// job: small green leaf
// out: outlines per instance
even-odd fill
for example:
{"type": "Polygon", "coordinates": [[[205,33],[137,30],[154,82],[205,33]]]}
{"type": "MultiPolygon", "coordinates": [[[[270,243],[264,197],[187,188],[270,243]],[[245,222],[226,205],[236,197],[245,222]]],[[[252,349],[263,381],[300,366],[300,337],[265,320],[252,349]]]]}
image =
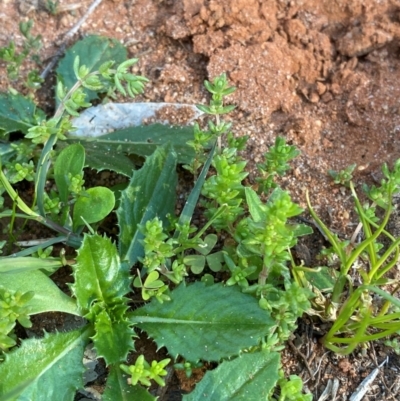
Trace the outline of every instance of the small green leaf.
{"type": "Polygon", "coordinates": [[[199,245],[195,247],[196,250],[203,255],[208,255],[214,247],[217,242],[218,238],[217,235],[213,234],[210,234],[206,236],[202,244],[199,245]]]}
{"type": "Polygon", "coordinates": [[[185,265],[190,266],[191,271],[195,274],[199,274],[203,271],[205,264],[205,257],[202,255],[189,255],[184,257],[183,261],[185,265]]]}
{"type": "Polygon", "coordinates": [[[225,287],[220,284],[207,286],[201,282],[197,282],[190,286],[181,285],[170,293],[171,301],[161,304],[155,300],[133,312],[131,322],[137,324],[139,328],[146,331],[148,335],[154,339],[159,347],[166,346],[170,354],[175,358],[178,354],[188,360],[195,361],[200,359],[213,361],[239,354],[242,349],[258,345],[261,339],[265,337],[276,323],[267,312],[259,308],[257,299],[252,296],[242,293],[238,287],[225,287]]]}
{"type": "Polygon", "coordinates": [[[102,395],[102,401],[136,401],[134,400],[142,401],[156,401],[156,398],[151,395],[148,391],[139,384],[134,386],[128,384],[127,382],[128,376],[122,372],[119,366],[111,366],[108,378],[106,384],[104,393],[102,395]]]}
{"type": "Polygon", "coordinates": [[[217,272],[221,271],[224,261],[223,253],[224,252],[220,251],[206,256],[206,260],[209,267],[213,272],[217,272]]]}
{"type": "Polygon", "coordinates": [[[333,269],[325,266],[321,266],[315,273],[310,270],[304,270],[304,274],[308,282],[319,290],[324,292],[332,290],[337,280],[338,273],[333,269]]]}
{"type": "Polygon", "coordinates": [[[63,149],[58,156],[55,163],[54,168],[54,176],[59,193],[61,202],[67,203],[69,192],[68,188],[70,183],[68,175],[75,176],[82,172],[84,166],[85,160],[85,152],[84,148],[81,144],[77,143],[69,146],[63,149]]]}
{"type": "Polygon", "coordinates": [[[204,377],[196,386],[195,390],[191,393],[183,396],[183,401],[215,400],[222,401],[265,401],[270,400],[270,397],[279,379],[280,355],[276,352],[254,352],[256,353],[244,354],[232,361],[225,361],[212,371],[208,371],[204,377]]]}
{"type": "Polygon", "coordinates": [[[74,206],[73,220],[75,229],[78,227],[83,225],[85,220],[88,224],[98,222],[104,218],[113,210],[115,203],[115,197],[113,192],[109,189],[105,187],[92,187],[87,190],[79,197],[74,206]]]}
{"type": "Polygon", "coordinates": [[[260,199],[258,195],[252,188],[246,186],[245,191],[246,199],[249,209],[249,211],[254,221],[257,222],[264,220],[265,220],[265,206],[260,199]]]}

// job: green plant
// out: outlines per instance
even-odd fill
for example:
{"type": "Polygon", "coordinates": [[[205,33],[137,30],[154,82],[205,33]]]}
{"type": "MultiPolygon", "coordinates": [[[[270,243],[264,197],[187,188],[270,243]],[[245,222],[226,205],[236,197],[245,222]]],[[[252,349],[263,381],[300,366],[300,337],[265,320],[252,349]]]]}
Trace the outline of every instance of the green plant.
{"type": "Polygon", "coordinates": [[[338,353],[347,354],[351,353],[358,345],[389,336],[400,330],[400,302],[394,295],[399,288],[399,282],[391,279],[386,276],[396,265],[399,255],[400,238],[395,238],[385,229],[393,209],[392,203],[393,195],[400,190],[400,159],[395,164],[392,172],[385,164],[382,169],[385,177],[379,187],[364,187],[366,193],[374,203],[362,205],[350,180],[349,185],[355,204],[355,209],[360,220],[360,224],[351,240],[342,241],[334,234],[328,228],[318,217],[312,208],[309,199],[307,199],[310,212],[327,237],[339,261],[339,269],[334,281],[330,282],[331,297],[325,299],[323,311],[321,305],[314,305],[320,315],[326,319],[334,321],[333,325],[323,339],[324,346],[338,353]],[[377,205],[381,207],[384,213],[383,218],[379,219],[375,214],[377,205]],[[356,244],[355,239],[360,228],[364,238],[356,244]],[[385,239],[389,245],[383,246],[377,242],[385,239]],[[356,279],[360,284],[355,284],[356,279]],[[391,289],[386,289],[389,284],[391,289]]]}
{"type": "Polygon", "coordinates": [[[352,174],[357,164],[353,164],[338,172],[331,170],[328,171],[329,175],[334,179],[335,184],[340,184],[348,187],[350,182],[352,178],[352,174]]]}
{"type": "MultiPolygon", "coordinates": [[[[172,128],[173,135],[159,139],[160,126],[151,126],[151,151],[126,140],[123,131],[93,141],[73,138],[71,117],[75,116],[101,93],[112,97],[116,91],[131,96],[141,93],[147,80],[128,71],[137,59],[129,60],[119,44],[100,37],[88,37],[73,48],[59,64],[56,90],[57,106],[54,116],[47,117],[29,100],[17,94],[2,96],[0,104],[2,138],[6,143],[1,156],[0,180],[13,206],[0,212],[0,218],[10,218],[9,232],[13,234],[14,220],[18,218],[35,220],[58,234],[41,244],[1,258],[0,271],[0,338],[5,360],[0,365],[0,396],[5,399],[54,399],[54,390],[60,399],[72,400],[76,390],[82,387],[83,351],[92,342],[99,357],[104,359],[109,372],[103,400],[154,399],[146,389],[152,382],[163,385],[167,364],[179,357],[186,361],[183,367],[188,372],[203,361],[217,362],[220,366],[208,373],[191,394],[184,396],[185,400],[198,400],[208,393],[209,399],[230,400],[239,395],[266,400],[272,399],[275,385],[281,386],[283,400],[309,400],[308,396],[301,397],[301,384],[298,377],[285,381],[280,372],[280,350],[296,326],[296,321],[310,306],[311,291],[293,282],[289,269],[290,249],[300,236],[310,232],[309,228],[289,221],[303,210],[291,201],[289,194],[277,186],[263,198],[243,184],[246,163],[239,155],[247,139],[235,139],[220,116],[234,108],[224,104],[224,98],[234,91],[224,74],[205,85],[213,96],[208,106],[199,106],[205,113],[215,116],[206,129],[183,130],[172,128]],[[69,313],[84,318],[80,328],[67,332],[46,333],[43,337],[21,340],[17,348],[14,328],[17,322],[28,328],[30,316],[48,311],[69,313]],[[121,192],[117,207],[113,191],[105,187],[85,187],[84,166],[116,171],[129,177],[129,182],[121,192]],[[128,358],[135,345],[136,328],[144,331],[161,347],[167,347],[169,358],[148,361],[142,353],[129,365],[128,358]],[[175,216],[177,163],[184,164],[197,178],[180,216],[175,216]],[[49,276],[68,264],[72,269],[71,296],[62,292],[49,276]],[[116,241],[96,232],[101,221],[115,209],[119,230],[116,241]],[[34,181],[33,203],[29,206],[13,187],[23,179],[34,181]],[[208,218],[202,227],[192,225],[191,220],[201,193],[208,218]],[[74,248],[70,253],[50,256],[48,247],[62,242],[74,248]],[[135,166],[126,155],[132,153],[131,148],[146,159],[140,169],[132,171],[135,166]],[[126,162],[127,167],[104,155],[102,144],[110,147],[126,162]],[[133,310],[130,302],[131,292],[137,292],[146,303],[133,310]],[[8,144],[9,133],[17,130],[24,132],[24,139],[8,144]],[[104,164],[90,157],[95,146],[99,148],[104,164]],[[223,231],[228,240],[223,243],[218,235],[223,231]],[[223,273],[223,281],[209,273],[223,273]],[[223,137],[227,136],[227,146],[223,148],[223,137]],[[48,383],[58,383],[56,389],[48,383]]],[[[279,138],[268,159],[268,177],[284,173],[285,164],[296,152],[279,138]],[[275,174],[271,166],[282,166],[275,174]]],[[[139,145],[147,127],[139,127],[139,145]]]]}
{"type": "Polygon", "coordinates": [[[45,8],[49,11],[49,13],[53,15],[57,15],[58,13],[58,8],[60,4],[60,1],[58,0],[54,1],[50,0],[46,0],[45,5],[44,3],[45,8]]]}
{"type": "MultiPolygon", "coordinates": [[[[10,41],[7,46],[0,48],[0,60],[3,60],[7,65],[7,71],[8,77],[12,80],[16,80],[19,75],[19,69],[26,58],[33,52],[32,59],[38,63],[39,61],[37,53],[42,46],[40,35],[32,36],[31,31],[33,24],[33,20],[19,23],[20,31],[24,37],[23,48],[21,53],[17,53],[14,41],[10,41]]],[[[40,78],[37,70],[32,70],[28,75],[26,83],[26,86],[31,89],[37,89],[44,80],[40,78]]]]}

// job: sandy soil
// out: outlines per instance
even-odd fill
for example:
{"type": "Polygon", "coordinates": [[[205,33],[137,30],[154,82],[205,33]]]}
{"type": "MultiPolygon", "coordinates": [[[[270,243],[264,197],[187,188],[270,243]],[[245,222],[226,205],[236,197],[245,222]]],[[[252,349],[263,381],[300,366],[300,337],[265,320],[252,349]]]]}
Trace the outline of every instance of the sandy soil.
{"type": "MultiPolygon", "coordinates": [[[[238,89],[229,99],[239,107],[228,118],[232,120],[234,134],[251,136],[246,156],[250,172],[277,136],[281,135],[301,150],[301,155],[293,163],[293,170],[282,181],[282,185],[289,190],[296,201],[305,207],[305,191],[309,190],[313,205],[330,227],[344,234],[351,232],[355,222],[349,193],[334,185],[326,173],[328,169],[338,170],[356,162],[355,180],[357,184],[378,182],[381,177],[380,166],[385,162],[390,164],[400,156],[400,2],[394,0],[143,0],[103,0],[68,45],[88,34],[98,34],[116,38],[126,45],[131,56],[141,58],[136,71],[152,80],[141,100],[190,103],[206,102],[207,95],[203,88],[203,81],[224,72],[238,89]]],[[[317,342],[317,336],[305,328],[311,323],[304,321],[294,342],[301,354],[290,346],[284,354],[286,372],[299,374],[306,380],[310,378],[301,355],[305,356],[312,371],[318,373],[306,384],[317,400],[330,378],[338,378],[340,383],[337,400],[345,400],[369,372],[389,354],[389,363],[377,380],[365,400],[400,399],[398,376],[400,361],[395,355],[382,347],[368,349],[366,355],[355,354],[348,358],[340,358],[326,353],[317,342]]],[[[44,46],[40,53],[44,66],[56,53],[65,35],[89,7],[90,1],[61,0],[58,14],[52,16],[46,9],[42,0],[2,0],[0,11],[0,47],[13,38],[18,46],[22,41],[17,22],[30,19],[35,21],[33,32],[42,34],[44,46]]],[[[51,78],[39,95],[51,110],[51,78]]],[[[192,383],[179,376],[180,382],[175,379],[170,383],[174,391],[180,387],[188,391],[192,383]]],[[[3,67],[0,71],[0,88],[5,89],[7,85],[3,67]]],[[[161,400],[172,400],[166,391],[161,400]]],[[[318,246],[310,242],[307,247],[318,246]]]]}

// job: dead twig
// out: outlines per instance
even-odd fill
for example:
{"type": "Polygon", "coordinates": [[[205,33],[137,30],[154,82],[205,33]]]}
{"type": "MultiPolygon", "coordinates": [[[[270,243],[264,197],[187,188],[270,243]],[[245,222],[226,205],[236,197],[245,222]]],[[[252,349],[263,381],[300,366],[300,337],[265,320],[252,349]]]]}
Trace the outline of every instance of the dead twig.
{"type": "Polygon", "coordinates": [[[291,348],[302,360],[306,368],[310,375],[310,379],[313,380],[314,380],[314,374],[311,369],[308,363],[307,358],[294,344],[292,341],[293,340],[288,340],[288,343],[291,348]]]}

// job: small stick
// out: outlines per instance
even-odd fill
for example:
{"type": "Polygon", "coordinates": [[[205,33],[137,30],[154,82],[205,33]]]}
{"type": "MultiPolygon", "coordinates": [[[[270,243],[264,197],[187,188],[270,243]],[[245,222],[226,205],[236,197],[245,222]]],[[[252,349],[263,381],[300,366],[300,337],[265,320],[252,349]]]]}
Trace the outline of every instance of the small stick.
{"type": "Polygon", "coordinates": [[[63,37],[63,42],[59,49],[50,62],[43,71],[40,76],[43,79],[45,79],[50,71],[52,70],[60,58],[64,53],[67,45],[67,41],[75,34],[90,15],[95,9],[103,0],[94,0],[85,13],[81,18],[67,34],[63,37]]]}
{"type": "Polygon", "coordinates": [[[311,369],[308,363],[307,358],[294,344],[292,341],[293,340],[288,340],[288,343],[289,345],[295,353],[299,355],[303,362],[306,368],[310,375],[310,379],[313,380],[314,380],[314,374],[311,369]]]}

